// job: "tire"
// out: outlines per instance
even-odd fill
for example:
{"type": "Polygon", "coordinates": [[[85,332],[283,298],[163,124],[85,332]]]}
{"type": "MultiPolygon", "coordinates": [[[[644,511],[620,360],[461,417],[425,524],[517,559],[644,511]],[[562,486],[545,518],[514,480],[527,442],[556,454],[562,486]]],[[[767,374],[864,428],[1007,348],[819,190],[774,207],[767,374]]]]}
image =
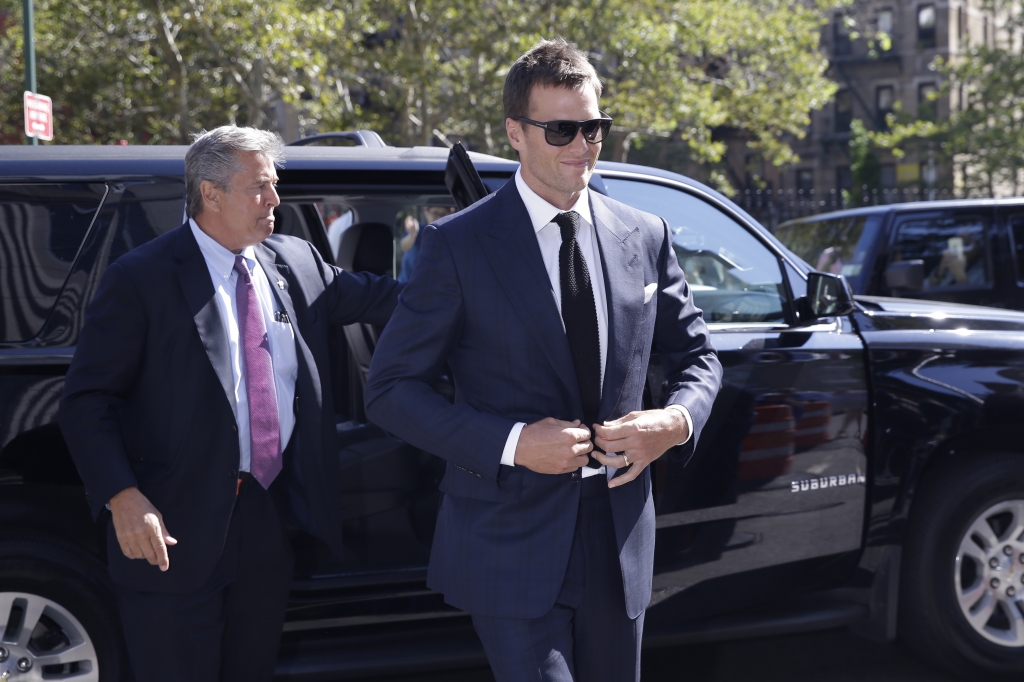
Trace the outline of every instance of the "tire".
{"type": "Polygon", "coordinates": [[[913,506],[902,557],[899,615],[899,635],[924,660],[971,679],[990,678],[1021,679],[1024,674],[1024,486],[1024,454],[964,454],[956,467],[937,471],[918,492],[913,506]]]}
{"type": "Polygon", "coordinates": [[[0,624],[6,624],[6,630],[0,630],[0,675],[6,670],[20,682],[72,679],[76,682],[119,682],[130,678],[122,632],[113,591],[104,565],[94,556],[74,546],[34,538],[0,542],[0,624]]]}

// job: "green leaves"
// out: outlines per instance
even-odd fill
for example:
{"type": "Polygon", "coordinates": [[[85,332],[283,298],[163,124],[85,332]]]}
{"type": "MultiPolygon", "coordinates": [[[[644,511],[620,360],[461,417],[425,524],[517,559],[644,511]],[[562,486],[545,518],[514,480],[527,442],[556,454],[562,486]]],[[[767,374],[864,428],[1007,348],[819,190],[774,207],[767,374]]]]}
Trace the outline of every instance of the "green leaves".
{"type": "MultiPolygon", "coordinates": [[[[726,187],[721,163],[726,150],[724,131],[772,164],[795,160],[788,140],[804,136],[811,111],[829,101],[836,87],[823,76],[828,63],[818,49],[819,33],[833,0],[715,0],[559,0],[467,2],[463,0],[284,0],[270,4],[241,0],[36,0],[39,90],[52,96],[58,108],[57,142],[185,142],[191,132],[229,122],[279,128],[288,110],[298,112],[300,128],[308,132],[371,127],[394,145],[430,144],[437,140],[464,139],[480,150],[509,157],[500,96],[506,70],[520,53],[541,39],[563,35],[590,55],[607,88],[601,105],[617,119],[614,133],[604,155],[620,161],[633,145],[673,145],[689,165],[700,164],[707,177],[726,187]]],[[[20,30],[0,34],[0,107],[16,121],[20,108],[20,30]]],[[[11,16],[21,17],[15,0],[0,0],[11,16]]]]}

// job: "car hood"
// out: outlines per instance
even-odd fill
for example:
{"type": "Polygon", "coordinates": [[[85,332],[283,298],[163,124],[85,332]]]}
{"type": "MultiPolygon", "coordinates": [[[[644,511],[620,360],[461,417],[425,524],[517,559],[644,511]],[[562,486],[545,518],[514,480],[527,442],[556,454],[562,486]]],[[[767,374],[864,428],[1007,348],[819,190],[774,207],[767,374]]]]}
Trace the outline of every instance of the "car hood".
{"type": "Polygon", "coordinates": [[[858,316],[863,326],[872,330],[901,329],[972,331],[1024,331],[1024,312],[986,307],[925,300],[864,296],[854,296],[863,314],[858,316]]]}

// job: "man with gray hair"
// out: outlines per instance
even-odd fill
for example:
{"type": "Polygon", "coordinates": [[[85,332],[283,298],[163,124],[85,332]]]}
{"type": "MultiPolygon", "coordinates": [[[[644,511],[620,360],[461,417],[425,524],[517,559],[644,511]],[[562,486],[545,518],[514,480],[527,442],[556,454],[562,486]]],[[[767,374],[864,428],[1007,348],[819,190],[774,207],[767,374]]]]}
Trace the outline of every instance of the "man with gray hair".
{"type": "Polygon", "coordinates": [[[331,490],[338,478],[327,331],[331,322],[386,324],[396,305],[400,285],[389,278],[344,272],[325,263],[307,241],[274,234],[277,172],[283,149],[273,133],[226,125],[198,136],[185,157],[188,222],[125,255],[109,267],[91,304],[65,384],[58,419],[95,514],[107,528],[108,567],[115,586],[131,662],[138,682],[197,680],[271,680],[291,580],[292,556],[285,532],[287,518],[338,546],[342,511],[332,503],[331,490]]]}

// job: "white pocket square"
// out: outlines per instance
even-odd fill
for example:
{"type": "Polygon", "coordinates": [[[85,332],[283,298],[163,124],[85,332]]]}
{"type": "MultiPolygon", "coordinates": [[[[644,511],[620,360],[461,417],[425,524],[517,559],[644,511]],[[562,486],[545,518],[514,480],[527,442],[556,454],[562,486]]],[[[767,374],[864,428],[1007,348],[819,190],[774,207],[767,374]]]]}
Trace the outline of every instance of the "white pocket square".
{"type": "Polygon", "coordinates": [[[652,283],[644,286],[644,304],[648,303],[654,294],[657,290],[657,283],[652,283]]]}

